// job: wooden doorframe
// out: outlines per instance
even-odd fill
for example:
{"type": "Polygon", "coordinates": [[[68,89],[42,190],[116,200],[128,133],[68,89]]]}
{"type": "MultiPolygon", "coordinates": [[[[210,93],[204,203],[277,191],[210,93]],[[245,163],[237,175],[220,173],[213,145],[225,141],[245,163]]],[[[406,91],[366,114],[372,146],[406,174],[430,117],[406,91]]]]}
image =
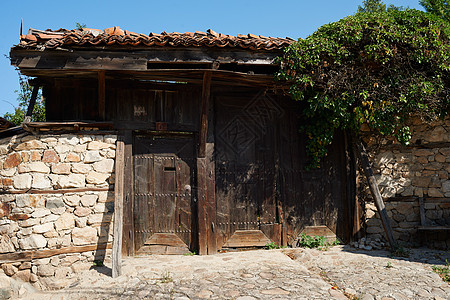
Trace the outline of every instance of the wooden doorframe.
{"type": "Polygon", "coordinates": [[[197,200],[199,255],[216,254],[217,252],[216,215],[215,186],[215,164],[213,155],[214,149],[214,134],[213,125],[214,123],[213,104],[211,100],[211,87],[212,71],[205,71],[203,75],[201,115],[199,135],[199,143],[197,159],[197,182],[198,202],[197,200]]]}

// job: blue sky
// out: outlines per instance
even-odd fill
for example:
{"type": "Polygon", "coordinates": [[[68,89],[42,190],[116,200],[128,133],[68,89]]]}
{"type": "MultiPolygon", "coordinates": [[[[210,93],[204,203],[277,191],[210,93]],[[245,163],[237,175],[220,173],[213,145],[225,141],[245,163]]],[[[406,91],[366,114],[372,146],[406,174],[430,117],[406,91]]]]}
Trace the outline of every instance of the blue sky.
{"type": "MultiPolygon", "coordinates": [[[[30,28],[55,30],[60,28],[73,29],[77,22],[92,28],[103,29],[114,26],[119,26],[123,29],[146,34],[153,32],[180,32],[205,31],[210,28],[217,32],[232,35],[252,33],[275,37],[305,38],[322,25],[336,21],[348,15],[354,14],[362,0],[307,0],[269,1],[261,0],[255,1],[243,0],[213,1],[177,1],[173,0],[153,1],[115,1],[87,0],[65,1],[35,0],[21,0],[17,1],[3,1],[0,17],[0,117],[7,111],[12,111],[17,104],[15,90],[19,89],[17,73],[6,57],[11,47],[19,42],[20,23],[23,18],[24,34],[30,28]]],[[[422,9],[416,0],[397,0],[384,3],[413,8],[422,9]]]]}

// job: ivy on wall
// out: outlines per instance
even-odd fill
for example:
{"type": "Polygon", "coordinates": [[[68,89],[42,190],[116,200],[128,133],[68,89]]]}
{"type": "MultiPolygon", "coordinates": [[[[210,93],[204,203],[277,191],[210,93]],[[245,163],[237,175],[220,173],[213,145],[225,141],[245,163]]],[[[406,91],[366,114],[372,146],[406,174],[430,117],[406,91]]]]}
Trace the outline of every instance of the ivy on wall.
{"type": "Polygon", "coordinates": [[[449,114],[450,104],[449,96],[450,76],[450,24],[434,15],[420,11],[410,9],[403,11],[393,10],[385,12],[371,13],[359,13],[320,27],[315,33],[303,40],[299,40],[287,48],[283,56],[278,58],[281,67],[276,76],[278,80],[287,80],[290,84],[289,92],[293,99],[302,102],[302,118],[304,122],[300,129],[308,135],[307,151],[311,160],[310,167],[320,167],[321,160],[327,153],[326,147],[331,143],[337,129],[352,130],[357,136],[364,123],[381,135],[392,135],[403,144],[407,144],[411,136],[409,127],[404,123],[411,114],[419,115],[425,121],[431,121],[449,114]]]}

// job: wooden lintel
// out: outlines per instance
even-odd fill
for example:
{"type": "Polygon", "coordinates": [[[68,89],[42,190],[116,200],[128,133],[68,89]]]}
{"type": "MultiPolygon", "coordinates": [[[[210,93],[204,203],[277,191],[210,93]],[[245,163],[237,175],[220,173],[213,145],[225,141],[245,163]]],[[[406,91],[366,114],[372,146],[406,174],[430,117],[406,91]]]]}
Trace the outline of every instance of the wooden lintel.
{"type": "Polygon", "coordinates": [[[117,143],[116,153],[115,172],[115,190],[114,213],[113,236],[112,266],[112,277],[115,278],[121,275],[122,271],[121,265],[122,257],[122,242],[123,220],[123,197],[124,191],[123,187],[124,179],[124,150],[125,148],[123,140],[118,140],[117,143]]]}
{"type": "Polygon", "coordinates": [[[77,253],[81,253],[89,251],[95,251],[102,250],[111,249],[112,247],[111,243],[104,243],[102,244],[98,244],[82,246],[78,246],[66,247],[58,249],[38,250],[19,252],[8,253],[0,254],[0,264],[6,263],[10,263],[28,261],[35,259],[45,258],[50,257],[57,255],[64,254],[77,253]]]}
{"type": "Polygon", "coordinates": [[[70,193],[91,192],[112,191],[112,189],[108,187],[103,188],[89,187],[87,188],[68,188],[64,189],[46,190],[33,189],[27,190],[14,190],[0,191],[0,195],[3,194],[61,194],[70,193]]]}
{"type": "Polygon", "coordinates": [[[106,110],[106,97],[105,76],[105,72],[104,70],[100,70],[99,72],[98,70],[98,113],[100,120],[105,120],[106,110]]]}
{"type": "Polygon", "coordinates": [[[208,118],[209,104],[211,84],[211,72],[207,71],[204,74],[203,78],[202,97],[202,105],[200,130],[199,139],[199,144],[198,157],[204,158],[206,154],[206,146],[208,126],[208,118]]]}

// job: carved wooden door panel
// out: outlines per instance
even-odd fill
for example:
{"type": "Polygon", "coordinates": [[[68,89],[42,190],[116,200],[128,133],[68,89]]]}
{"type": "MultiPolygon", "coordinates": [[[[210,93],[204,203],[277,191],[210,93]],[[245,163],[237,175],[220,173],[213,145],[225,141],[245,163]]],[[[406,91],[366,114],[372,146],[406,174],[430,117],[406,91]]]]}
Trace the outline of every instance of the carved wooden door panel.
{"type": "Polygon", "coordinates": [[[133,207],[135,252],[137,254],[153,253],[164,254],[181,254],[186,253],[194,247],[195,237],[195,223],[193,219],[193,205],[191,189],[193,177],[193,159],[194,149],[192,136],[188,135],[170,136],[146,135],[135,135],[133,149],[134,171],[134,203],[133,207]]]}
{"type": "Polygon", "coordinates": [[[277,194],[278,170],[276,139],[277,123],[283,114],[282,110],[273,99],[263,93],[235,94],[229,97],[218,97],[215,102],[216,106],[215,130],[216,134],[215,146],[216,152],[215,156],[217,221],[217,248],[235,248],[260,247],[272,242],[281,244],[281,224],[279,216],[279,199],[277,194]]]}

